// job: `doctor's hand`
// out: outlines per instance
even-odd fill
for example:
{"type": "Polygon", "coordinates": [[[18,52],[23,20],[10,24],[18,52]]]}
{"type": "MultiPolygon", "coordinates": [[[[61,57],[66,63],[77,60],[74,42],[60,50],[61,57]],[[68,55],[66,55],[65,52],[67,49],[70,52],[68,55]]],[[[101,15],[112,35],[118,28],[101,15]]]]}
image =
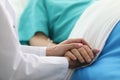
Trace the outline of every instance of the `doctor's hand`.
{"type": "Polygon", "coordinates": [[[64,56],[66,52],[72,49],[76,48],[80,48],[82,46],[81,43],[87,45],[88,45],[86,41],[82,39],[68,39],[70,40],[66,40],[64,41],[59,44],[51,46],[48,46],[46,50],[46,55],[49,56],[64,56]]]}
{"type": "Polygon", "coordinates": [[[80,43],[72,43],[70,44],[60,44],[52,46],[47,47],[46,51],[46,55],[49,56],[64,56],[65,53],[69,50],[75,48],[80,48],[82,46],[78,44],[80,43]]]}
{"type": "Polygon", "coordinates": [[[76,48],[77,49],[81,47],[82,46],[81,43],[84,45],[88,45],[90,47],[87,42],[83,39],[79,39],[81,38],[77,39],[72,39],[66,40],[62,42],[59,44],[47,47],[46,51],[46,55],[49,56],[64,56],[66,52],[72,49],[76,48]]]}

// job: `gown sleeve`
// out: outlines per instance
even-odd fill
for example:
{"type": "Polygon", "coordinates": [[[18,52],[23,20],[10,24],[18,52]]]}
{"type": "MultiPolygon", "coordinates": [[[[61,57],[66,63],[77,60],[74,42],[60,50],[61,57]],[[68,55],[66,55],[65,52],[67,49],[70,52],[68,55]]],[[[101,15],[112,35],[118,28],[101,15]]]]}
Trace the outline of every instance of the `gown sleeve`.
{"type": "Polygon", "coordinates": [[[26,8],[23,12],[23,14],[22,14],[19,22],[19,26],[18,31],[19,29],[18,33],[19,31],[19,36],[21,43],[27,42],[28,41],[33,37],[36,32],[41,32],[45,34],[47,36],[49,36],[49,30],[48,25],[49,27],[48,22],[48,15],[45,4],[45,0],[30,0],[26,8]]]}

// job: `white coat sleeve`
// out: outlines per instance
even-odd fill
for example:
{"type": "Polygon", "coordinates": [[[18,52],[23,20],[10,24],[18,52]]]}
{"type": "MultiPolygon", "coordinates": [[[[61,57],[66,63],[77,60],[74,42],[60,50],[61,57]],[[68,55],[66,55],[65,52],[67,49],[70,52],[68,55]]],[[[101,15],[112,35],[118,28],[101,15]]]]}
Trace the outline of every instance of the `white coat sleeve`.
{"type": "Polygon", "coordinates": [[[22,51],[21,46],[19,43],[18,38],[16,35],[12,25],[9,21],[7,14],[8,14],[4,7],[0,4],[0,37],[0,80],[64,80],[65,77],[67,73],[68,67],[68,63],[66,58],[62,57],[51,57],[41,56],[41,57],[37,55],[33,54],[28,54],[22,51]]]}
{"type": "Polygon", "coordinates": [[[38,55],[39,56],[46,56],[46,47],[42,47],[32,46],[22,45],[21,47],[23,52],[25,53],[38,55]]]}

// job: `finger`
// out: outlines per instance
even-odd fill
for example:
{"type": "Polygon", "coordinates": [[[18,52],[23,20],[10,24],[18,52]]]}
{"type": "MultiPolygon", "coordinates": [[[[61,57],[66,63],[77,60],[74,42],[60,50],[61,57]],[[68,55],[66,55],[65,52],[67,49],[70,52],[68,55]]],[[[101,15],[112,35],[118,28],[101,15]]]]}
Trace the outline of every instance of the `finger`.
{"type": "Polygon", "coordinates": [[[84,39],[80,38],[76,38],[78,39],[75,38],[74,39],[70,39],[66,40],[63,42],[61,42],[65,44],[76,43],[82,43],[83,41],[84,44],[88,44],[87,43],[84,39]]]}
{"type": "Polygon", "coordinates": [[[90,49],[91,47],[88,43],[88,42],[83,39],[82,38],[81,42],[83,45],[87,45],[90,49]]]}
{"type": "Polygon", "coordinates": [[[83,45],[79,43],[72,43],[70,44],[64,44],[63,46],[66,51],[74,48],[79,48],[83,45]]]}
{"type": "Polygon", "coordinates": [[[73,60],[77,60],[76,56],[75,56],[69,51],[67,51],[64,56],[66,56],[73,60]]]}
{"type": "Polygon", "coordinates": [[[79,62],[84,63],[86,61],[84,59],[81,55],[77,49],[72,49],[71,52],[76,56],[79,61],[79,62]]]}
{"type": "Polygon", "coordinates": [[[90,61],[91,63],[91,59],[86,51],[83,47],[82,47],[78,49],[82,56],[88,64],[90,61]]]}
{"type": "Polygon", "coordinates": [[[100,51],[100,49],[92,49],[92,51],[95,57],[100,51]]]}
{"type": "Polygon", "coordinates": [[[90,58],[93,59],[94,58],[94,54],[90,48],[86,45],[83,46],[83,47],[86,51],[90,58]]]}

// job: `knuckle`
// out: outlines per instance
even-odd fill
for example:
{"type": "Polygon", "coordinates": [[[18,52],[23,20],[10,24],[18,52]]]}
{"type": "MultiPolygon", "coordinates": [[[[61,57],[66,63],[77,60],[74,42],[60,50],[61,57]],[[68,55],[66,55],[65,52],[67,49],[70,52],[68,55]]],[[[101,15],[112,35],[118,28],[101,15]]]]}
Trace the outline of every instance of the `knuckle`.
{"type": "Polygon", "coordinates": [[[90,48],[86,45],[83,45],[84,48],[90,48]]]}
{"type": "Polygon", "coordinates": [[[82,47],[77,50],[82,51],[83,51],[83,47],[82,47]]]}
{"type": "Polygon", "coordinates": [[[73,53],[77,51],[76,50],[75,48],[71,50],[73,53]]]}
{"type": "Polygon", "coordinates": [[[65,55],[69,55],[69,51],[68,50],[65,54],[65,55]]]}
{"type": "Polygon", "coordinates": [[[85,49],[84,48],[80,48],[79,50],[81,54],[86,54],[85,49]]]}
{"type": "Polygon", "coordinates": [[[66,56],[68,56],[68,54],[63,55],[66,56]]]}

